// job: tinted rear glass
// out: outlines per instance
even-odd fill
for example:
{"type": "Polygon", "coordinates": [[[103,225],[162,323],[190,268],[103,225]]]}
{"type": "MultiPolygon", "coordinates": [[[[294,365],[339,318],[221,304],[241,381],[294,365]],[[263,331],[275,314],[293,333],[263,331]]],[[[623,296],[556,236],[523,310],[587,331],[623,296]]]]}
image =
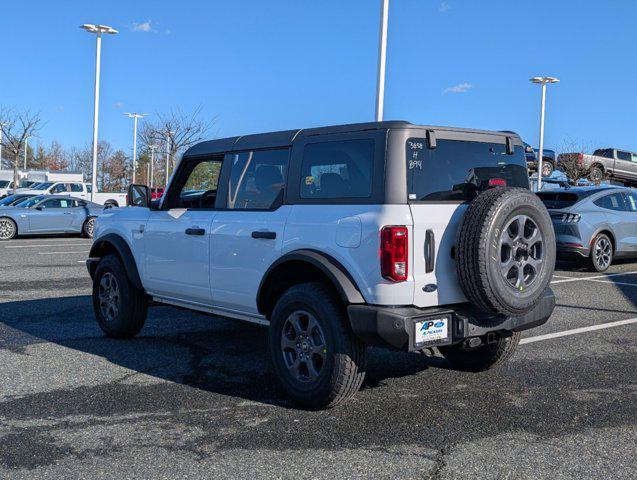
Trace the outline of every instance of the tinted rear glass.
{"type": "Polygon", "coordinates": [[[574,193],[558,192],[541,192],[537,193],[538,197],[542,200],[547,209],[554,209],[567,208],[572,206],[576,204],[580,199],[578,195],[574,193]]]}
{"type": "Polygon", "coordinates": [[[438,140],[436,149],[429,149],[425,138],[409,138],[406,144],[407,177],[409,201],[464,201],[471,200],[481,191],[489,187],[489,180],[501,182],[505,181],[507,186],[529,188],[529,183],[523,146],[516,146],[513,154],[508,155],[504,144],[449,140],[438,140]]]}

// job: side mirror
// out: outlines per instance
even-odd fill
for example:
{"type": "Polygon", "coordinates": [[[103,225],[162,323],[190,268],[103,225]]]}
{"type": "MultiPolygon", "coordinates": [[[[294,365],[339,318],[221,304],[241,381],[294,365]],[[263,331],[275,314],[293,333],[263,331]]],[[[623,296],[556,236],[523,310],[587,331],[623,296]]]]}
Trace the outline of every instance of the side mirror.
{"type": "Polygon", "coordinates": [[[128,187],[128,191],[126,201],[127,206],[143,207],[147,208],[150,204],[150,191],[148,186],[139,184],[133,184],[128,187]]]}
{"type": "Polygon", "coordinates": [[[35,210],[42,211],[43,209],[43,207],[41,206],[37,206],[36,205],[35,210]]]}

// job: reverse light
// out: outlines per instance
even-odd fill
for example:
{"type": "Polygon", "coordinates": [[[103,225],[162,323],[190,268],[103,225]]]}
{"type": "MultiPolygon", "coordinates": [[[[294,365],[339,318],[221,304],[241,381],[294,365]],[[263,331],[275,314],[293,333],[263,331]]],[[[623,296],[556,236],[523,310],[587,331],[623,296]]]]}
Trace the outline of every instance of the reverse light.
{"type": "Polygon", "coordinates": [[[386,226],[381,229],[381,273],[384,278],[396,282],[406,281],[408,276],[408,229],[404,226],[386,226]]]}

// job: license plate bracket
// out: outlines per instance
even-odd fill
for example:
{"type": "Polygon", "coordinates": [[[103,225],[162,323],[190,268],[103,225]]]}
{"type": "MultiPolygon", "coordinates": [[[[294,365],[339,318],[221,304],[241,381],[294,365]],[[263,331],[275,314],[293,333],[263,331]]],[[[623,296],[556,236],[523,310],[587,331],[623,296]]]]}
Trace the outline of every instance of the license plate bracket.
{"type": "Polygon", "coordinates": [[[452,343],[451,328],[451,315],[439,315],[425,318],[420,318],[414,321],[414,348],[422,348],[432,346],[446,345],[452,343]]]}

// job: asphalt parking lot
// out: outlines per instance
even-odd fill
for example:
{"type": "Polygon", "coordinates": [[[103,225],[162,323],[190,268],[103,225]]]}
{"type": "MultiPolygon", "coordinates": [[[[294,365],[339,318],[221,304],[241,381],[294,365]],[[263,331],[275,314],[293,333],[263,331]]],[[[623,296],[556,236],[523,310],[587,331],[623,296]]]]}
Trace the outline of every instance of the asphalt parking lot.
{"type": "Polygon", "coordinates": [[[91,241],[74,237],[21,239],[0,243],[0,478],[285,478],[294,476],[305,478],[637,478],[637,263],[615,264],[605,276],[559,268],[553,282],[559,305],[548,324],[525,333],[523,343],[510,363],[499,369],[477,375],[451,371],[440,357],[371,350],[366,383],[352,402],[328,411],[311,412],[295,409],[275,389],[266,364],[266,329],[164,307],[153,308],[139,338],[122,342],[105,338],[94,321],[90,299],[90,281],[84,265],[91,241]]]}

